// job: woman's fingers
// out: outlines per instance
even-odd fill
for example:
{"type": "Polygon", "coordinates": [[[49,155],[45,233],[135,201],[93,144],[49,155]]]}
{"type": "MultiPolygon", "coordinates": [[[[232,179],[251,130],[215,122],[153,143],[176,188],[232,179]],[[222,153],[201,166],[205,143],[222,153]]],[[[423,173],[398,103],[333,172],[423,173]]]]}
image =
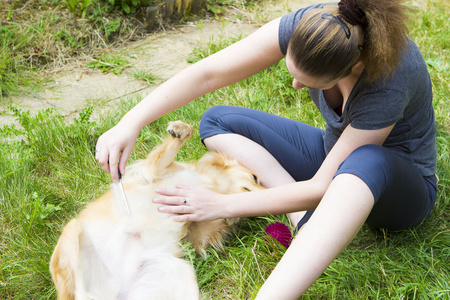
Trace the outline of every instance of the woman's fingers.
{"type": "Polygon", "coordinates": [[[95,158],[105,172],[112,175],[111,176],[114,182],[119,181],[119,170],[123,176],[125,173],[125,167],[136,141],[137,134],[122,126],[117,125],[100,136],[97,142],[95,158]]]}
{"type": "MultiPolygon", "coordinates": [[[[188,197],[188,193],[195,197],[194,193],[196,188],[182,185],[178,185],[174,188],[166,187],[161,187],[156,189],[156,193],[157,193],[164,196],[171,196],[188,197]]],[[[197,188],[197,190],[202,190],[199,188],[197,188]]]]}
{"type": "Polygon", "coordinates": [[[207,189],[198,187],[184,186],[179,185],[175,188],[160,188],[156,190],[159,195],[153,199],[154,202],[160,204],[159,211],[173,214],[172,218],[176,221],[203,221],[214,220],[222,217],[221,214],[222,211],[220,203],[225,203],[224,199],[219,202],[219,197],[225,196],[207,189]]]}
{"type": "Polygon", "coordinates": [[[109,152],[107,148],[101,148],[97,146],[95,156],[96,161],[99,163],[104,172],[108,173],[109,174],[110,173],[109,158],[109,152]]]}
{"type": "Polygon", "coordinates": [[[112,179],[114,182],[118,182],[119,180],[118,169],[119,159],[119,155],[120,155],[118,151],[111,151],[109,154],[109,166],[110,172],[112,179]]]}
{"type": "Polygon", "coordinates": [[[160,196],[157,197],[153,199],[153,202],[156,203],[161,204],[174,206],[178,206],[182,205],[187,206],[188,204],[188,199],[182,196],[173,196],[173,197],[169,195],[168,197],[160,196]]]}
{"type": "Polygon", "coordinates": [[[124,148],[120,156],[119,164],[118,167],[122,175],[125,175],[125,170],[127,162],[131,154],[133,147],[133,146],[124,148]]]}
{"type": "Polygon", "coordinates": [[[169,205],[164,205],[159,208],[159,211],[167,213],[178,214],[189,214],[193,213],[193,208],[186,205],[175,205],[167,206],[169,205]]]}
{"type": "Polygon", "coordinates": [[[160,195],[153,199],[154,202],[162,205],[158,208],[160,212],[173,214],[172,219],[176,221],[203,221],[207,204],[203,194],[208,190],[193,187],[181,186],[181,185],[174,188],[159,188],[155,191],[160,195]]]}

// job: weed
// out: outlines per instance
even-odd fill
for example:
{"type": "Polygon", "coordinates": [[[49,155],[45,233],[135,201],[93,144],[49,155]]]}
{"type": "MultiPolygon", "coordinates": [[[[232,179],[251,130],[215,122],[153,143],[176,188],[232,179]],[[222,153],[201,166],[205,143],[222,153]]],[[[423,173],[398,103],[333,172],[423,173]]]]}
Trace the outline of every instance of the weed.
{"type": "Polygon", "coordinates": [[[114,56],[106,55],[108,56],[103,56],[99,58],[96,61],[88,63],[87,66],[90,68],[94,68],[99,69],[103,72],[112,72],[117,75],[121,74],[125,68],[129,67],[130,65],[129,61],[124,57],[122,56],[114,56]]]}
{"type": "Polygon", "coordinates": [[[24,45],[31,37],[20,38],[21,34],[20,33],[21,29],[16,25],[6,25],[4,26],[0,26],[0,99],[6,95],[15,95],[20,93],[26,88],[36,88],[43,82],[43,78],[32,68],[26,63],[25,54],[21,54],[24,45]]]}
{"type": "Polygon", "coordinates": [[[79,16],[84,19],[89,8],[92,3],[92,0],[66,0],[66,4],[67,6],[73,14],[79,16]]]}
{"type": "Polygon", "coordinates": [[[136,79],[144,81],[149,84],[154,84],[158,83],[161,79],[158,76],[154,75],[150,72],[145,71],[141,70],[137,70],[131,75],[136,79]]]}
{"type": "Polygon", "coordinates": [[[198,47],[194,48],[193,53],[188,57],[186,61],[189,63],[193,63],[197,62],[206,57],[215,53],[237,41],[241,39],[242,37],[241,35],[237,37],[231,39],[227,39],[222,35],[220,35],[218,40],[213,37],[211,37],[210,42],[209,40],[206,46],[207,47],[198,47]]]}
{"type": "Polygon", "coordinates": [[[64,30],[60,30],[55,33],[55,37],[61,41],[66,42],[69,47],[74,49],[80,47],[79,41],[75,38],[68,32],[64,30]]]}
{"type": "Polygon", "coordinates": [[[122,21],[120,18],[116,18],[118,19],[111,20],[104,23],[103,27],[105,34],[106,39],[108,40],[111,35],[117,33],[121,27],[122,21]]]}
{"type": "MultiPolygon", "coordinates": [[[[137,8],[141,5],[141,2],[145,2],[143,1],[139,0],[108,0],[110,4],[114,6],[115,7],[117,7],[125,13],[127,14],[134,13],[135,13],[137,8]]],[[[146,2],[148,2],[149,1],[145,1],[146,2]]]]}

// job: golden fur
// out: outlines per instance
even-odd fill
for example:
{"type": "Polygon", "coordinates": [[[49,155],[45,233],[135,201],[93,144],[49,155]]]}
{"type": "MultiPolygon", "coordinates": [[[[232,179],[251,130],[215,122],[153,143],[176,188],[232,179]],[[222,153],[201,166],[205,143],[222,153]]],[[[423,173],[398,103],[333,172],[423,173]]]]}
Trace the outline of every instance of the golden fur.
{"type": "Polygon", "coordinates": [[[86,207],[78,216],[66,225],[51,258],[50,269],[58,294],[58,299],[166,299],[170,300],[183,299],[199,299],[199,292],[193,267],[182,258],[182,250],[180,243],[184,238],[192,243],[197,253],[202,254],[209,245],[221,249],[224,238],[238,219],[221,219],[213,221],[188,223],[171,221],[168,214],[158,212],[158,205],[151,201],[156,196],[155,189],[159,187],[172,187],[178,184],[204,187],[220,193],[233,193],[261,189],[255,176],[236,162],[218,153],[208,152],[196,163],[178,163],[173,160],[181,146],[192,135],[192,127],[180,121],[169,123],[168,131],[171,135],[145,159],[136,162],[127,168],[127,174],[122,179],[131,212],[131,216],[124,215],[117,207],[113,192],[109,191],[86,207]]]}

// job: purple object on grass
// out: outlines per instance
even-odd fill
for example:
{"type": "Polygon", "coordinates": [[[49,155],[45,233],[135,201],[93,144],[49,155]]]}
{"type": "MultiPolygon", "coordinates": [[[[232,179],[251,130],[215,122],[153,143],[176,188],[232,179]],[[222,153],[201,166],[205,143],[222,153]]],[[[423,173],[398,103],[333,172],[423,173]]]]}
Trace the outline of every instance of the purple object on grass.
{"type": "Polygon", "coordinates": [[[273,238],[287,248],[290,244],[292,240],[292,235],[290,230],[288,226],[280,222],[276,222],[268,225],[265,229],[265,233],[273,238]]]}

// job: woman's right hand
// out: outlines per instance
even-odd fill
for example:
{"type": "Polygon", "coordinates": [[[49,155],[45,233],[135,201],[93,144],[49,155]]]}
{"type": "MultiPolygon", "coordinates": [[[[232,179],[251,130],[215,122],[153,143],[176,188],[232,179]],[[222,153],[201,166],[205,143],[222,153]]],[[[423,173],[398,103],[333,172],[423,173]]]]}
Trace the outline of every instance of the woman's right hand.
{"type": "Polygon", "coordinates": [[[118,172],[119,169],[121,174],[125,174],[125,167],[135,143],[139,133],[139,130],[135,130],[120,123],[101,135],[97,141],[95,158],[105,172],[111,175],[113,181],[117,183],[119,179],[118,172]]]}

